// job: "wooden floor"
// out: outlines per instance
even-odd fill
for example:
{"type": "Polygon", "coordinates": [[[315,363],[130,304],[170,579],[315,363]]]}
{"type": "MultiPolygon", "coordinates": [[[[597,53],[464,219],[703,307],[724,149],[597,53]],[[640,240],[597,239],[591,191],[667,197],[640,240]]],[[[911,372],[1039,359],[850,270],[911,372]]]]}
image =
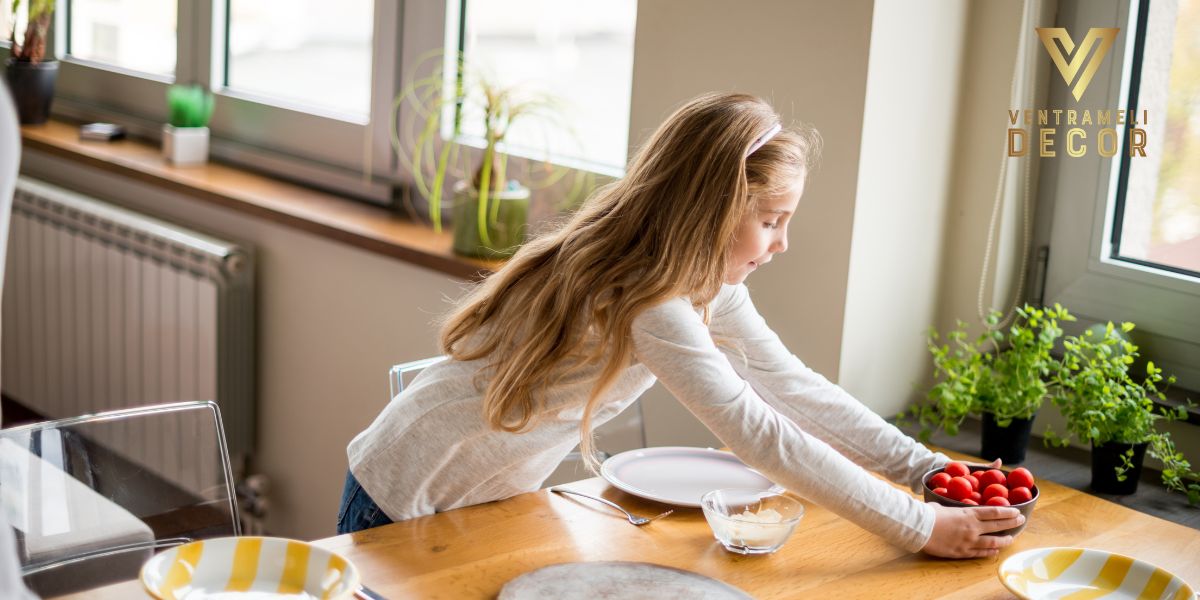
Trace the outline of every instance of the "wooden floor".
{"type": "MultiPolygon", "coordinates": [[[[1161,483],[1159,470],[1144,469],[1136,494],[1125,496],[1097,493],[1090,491],[1090,451],[1071,447],[1065,448],[1048,448],[1043,445],[1042,438],[1033,436],[1030,443],[1024,465],[1037,477],[1044,478],[1151,515],[1196,529],[1200,529],[1200,506],[1188,506],[1186,495],[1179,493],[1169,493],[1161,483]]],[[[980,422],[969,418],[963,425],[958,436],[952,437],[941,432],[933,436],[931,442],[942,447],[972,455],[978,455],[980,451],[980,422]]],[[[902,430],[911,435],[916,435],[918,428],[901,426],[902,430]]]]}

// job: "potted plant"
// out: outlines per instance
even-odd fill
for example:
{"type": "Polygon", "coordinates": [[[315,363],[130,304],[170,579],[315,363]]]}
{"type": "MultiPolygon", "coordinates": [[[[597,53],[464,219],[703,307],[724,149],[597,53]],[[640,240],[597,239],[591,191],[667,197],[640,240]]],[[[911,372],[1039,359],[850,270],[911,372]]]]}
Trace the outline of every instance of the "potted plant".
{"type": "MultiPolygon", "coordinates": [[[[1181,453],[1177,452],[1168,433],[1157,429],[1158,422],[1186,418],[1187,407],[1167,408],[1154,403],[1166,398],[1159,388],[1164,379],[1163,372],[1151,361],[1146,364],[1145,377],[1139,380],[1130,371],[1139,355],[1138,347],[1124,336],[1134,329],[1134,324],[1126,322],[1118,329],[1110,322],[1101,330],[1092,329],[1064,340],[1065,352],[1060,369],[1056,370],[1056,391],[1052,400],[1065,417],[1069,434],[1092,445],[1092,489],[1098,492],[1116,494],[1132,494],[1136,491],[1144,457],[1147,453],[1163,463],[1162,480],[1168,489],[1186,493],[1190,504],[1200,503],[1200,477],[1181,453]]],[[[1069,441],[1047,428],[1045,441],[1064,447],[1069,441]]],[[[1166,377],[1167,386],[1174,382],[1174,376],[1166,377]]]]}
{"type": "Polygon", "coordinates": [[[911,413],[922,425],[921,438],[928,440],[933,429],[941,429],[954,436],[967,415],[982,416],[981,456],[988,461],[1000,458],[1005,464],[1023,463],[1034,417],[1048,395],[1048,384],[1059,364],[1050,353],[1063,333],[1057,322],[1075,320],[1066,309],[1057,304],[1052,308],[1038,309],[1028,305],[1017,309],[1017,318],[1007,330],[1000,329],[1001,313],[993,311],[986,320],[986,329],[974,341],[969,341],[965,323],[960,320],[947,337],[952,344],[940,344],[937,331],[931,329],[928,346],[934,361],[935,384],[927,394],[927,402],[913,407],[911,413]]]}
{"type": "Polygon", "coordinates": [[[49,116],[58,70],[58,61],[46,57],[46,40],[52,20],[55,4],[55,0],[30,0],[27,11],[27,24],[22,41],[17,41],[16,15],[20,6],[20,0],[12,0],[13,27],[10,33],[11,54],[6,63],[6,77],[16,105],[21,124],[44,124],[49,116]]]}
{"type": "MultiPolygon", "coordinates": [[[[559,102],[548,95],[500,85],[460,61],[445,61],[441,53],[429,53],[419,61],[413,72],[425,74],[406,86],[393,105],[392,144],[405,169],[411,174],[415,190],[425,205],[412,207],[416,216],[427,215],[435,231],[440,232],[448,220],[454,222],[453,250],[464,256],[498,258],[513,255],[525,239],[532,190],[559,184],[570,170],[550,164],[547,159],[522,161],[527,168],[513,180],[504,140],[517,122],[538,121],[570,132],[559,120],[559,102]],[[465,137],[463,123],[471,119],[482,126],[482,139],[465,137]],[[444,75],[447,62],[453,65],[451,84],[444,75]],[[480,156],[473,164],[470,157],[476,153],[480,156]]],[[[563,197],[563,205],[571,205],[591,184],[591,175],[578,176],[563,197]]]]}
{"type": "Polygon", "coordinates": [[[213,112],[213,98],[211,92],[198,85],[173,85],[168,88],[167,95],[169,114],[169,123],[164,125],[162,136],[162,151],[165,158],[176,166],[186,166],[203,164],[207,161],[209,148],[209,130],[207,126],[213,112]]]}

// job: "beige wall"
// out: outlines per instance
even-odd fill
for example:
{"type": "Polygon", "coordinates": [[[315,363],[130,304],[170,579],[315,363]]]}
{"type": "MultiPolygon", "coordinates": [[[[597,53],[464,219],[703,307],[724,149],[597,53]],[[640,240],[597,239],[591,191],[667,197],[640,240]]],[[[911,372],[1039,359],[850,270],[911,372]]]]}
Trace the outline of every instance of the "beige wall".
{"type": "Polygon", "coordinates": [[[965,3],[916,4],[897,0],[875,1],[861,153],[856,196],[838,378],[842,386],[881,415],[892,415],[902,410],[924,385],[930,365],[924,342],[926,330],[935,320],[945,217],[950,206],[962,57],[968,10],[965,3]]]}
{"type": "MultiPolygon", "coordinates": [[[[810,176],[807,190],[791,226],[789,251],[747,280],[757,306],[792,351],[817,370],[834,379],[839,365],[843,314],[862,129],[862,120],[873,3],[862,0],[844,2],[757,0],[732,5],[722,0],[656,0],[639,3],[638,8],[630,134],[631,145],[637,146],[679,104],[702,92],[721,90],[749,92],[768,99],[786,122],[810,122],[825,136],[825,150],[819,171],[810,176]]],[[[713,444],[716,440],[659,386],[646,396],[647,437],[650,444],[713,444]]]]}
{"type": "MultiPolygon", "coordinates": [[[[967,41],[962,48],[964,68],[960,84],[960,100],[953,151],[955,156],[951,188],[952,208],[946,215],[943,259],[940,269],[936,326],[941,332],[954,328],[956,318],[976,325],[974,331],[979,331],[977,297],[987,234],[1005,141],[1005,127],[997,123],[1009,107],[1010,88],[1021,15],[1021,3],[971,3],[968,13],[967,41]]],[[[989,286],[984,309],[1011,300],[1011,286],[1006,283],[999,286],[989,286]]],[[[1002,239],[1012,239],[1017,226],[1012,204],[1004,214],[1002,239]]],[[[1010,250],[1003,252],[1001,272],[1011,273],[1014,267],[1010,250]]],[[[994,257],[988,278],[996,278],[997,262],[994,257]]]]}

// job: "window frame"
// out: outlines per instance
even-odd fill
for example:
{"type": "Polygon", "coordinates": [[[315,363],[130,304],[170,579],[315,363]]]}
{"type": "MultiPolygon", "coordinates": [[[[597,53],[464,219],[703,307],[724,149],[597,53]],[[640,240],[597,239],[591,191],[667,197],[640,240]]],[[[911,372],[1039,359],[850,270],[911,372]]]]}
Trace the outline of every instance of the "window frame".
{"type": "MultiPolygon", "coordinates": [[[[1178,377],[1180,387],[1200,390],[1200,304],[1200,278],[1118,258],[1114,250],[1115,208],[1123,177],[1122,161],[1127,154],[1125,128],[1118,128],[1120,155],[1105,160],[1094,152],[1082,157],[1044,160],[1038,194],[1044,208],[1038,218],[1050,217],[1049,227],[1042,227],[1037,243],[1050,247],[1041,300],[1046,304],[1061,303],[1081,318],[1080,328],[1090,322],[1133,321],[1139,326],[1134,334],[1145,355],[1178,377]]],[[[1083,101],[1076,104],[1061,80],[1051,73],[1048,105],[1052,107],[1101,108],[1128,108],[1140,37],[1132,25],[1144,21],[1145,0],[1116,0],[1105,2],[1067,0],[1061,1],[1056,25],[1075,32],[1113,21],[1114,12],[1122,28],[1110,54],[1095,76],[1083,101]]]]}
{"type": "MultiPolygon", "coordinates": [[[[48,41],[61,63],[52,115],[76,120],[118,122],[133,135],[158,141],[166,118],[165,93],[174,81],[203,83],[214,90],[215,109],[211,125],[210,153],[214,158],[394,209],[402,188],[412,185],[412,175],[404,171],[391,145],[392,103],[402,89],[407,71],[416,67],[415,60],[428,50],[461,43],[460,28],[463,0],[424,2],[374,1],[370,112],[366,122],[304,110],[285,102],[222,89],[226,28],[214,26],[226,19],[228,0],[176,0],[178,24],[192,23],[190,27],[177,25],[177,63],[175,77],[163,77],[75,58],[67,54],[66,32],[71,0],[63,0],[48,41]]],[[[552,157],[552,162],[571,171],[606,178],[623,176],[623,170],[576,159],[552,157]]],[[[512,157],[512,168],[521,168],[527,160],[540,159],[518,148],[500,147],[512,157]]],[[[483,144],[459,138],[476,162],[482,154],[483,144]]],[[[407,106],[401,106],[396,120],[404,119],[407,106]]]]}
{"type": "Polygon", "coordinates": [[[165,97],[167,87],[176,82],[198,82],[214,90],[214,112],[210,125],[212,156],[381,204],[389,204],[392,196],[391,183],[396,174],[387,129],[391,99],[399,89],[398,44],[407,21],[397,2],[375,0],[372,30],[371,100],[368,118],[355,120],[318,110],[301,110],[286,102],[223,89],[226,27],[214,25],[226,20],[227,0],[177,0],[177,61],[174,78],[143,73],[73,57],[68,52],[68,39],[53,34],[66,31],[71,3],[67,0],[56,14],[50,42],[61,65],[52,114],[80,120],[104,120],[122,124],[139,137],[161,140],[161,127],[167,117],[165,97]]]}

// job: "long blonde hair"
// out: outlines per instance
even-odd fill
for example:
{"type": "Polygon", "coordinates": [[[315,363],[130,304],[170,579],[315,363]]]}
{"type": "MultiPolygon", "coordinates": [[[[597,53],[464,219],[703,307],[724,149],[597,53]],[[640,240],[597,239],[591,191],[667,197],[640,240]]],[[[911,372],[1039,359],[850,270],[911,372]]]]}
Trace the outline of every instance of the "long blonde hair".
{"type": "Polygon", "coordinates": [[[582,456],[590,470],[597,471],[591,419],[602,395],[632,361],[631,325],[643,310],[676,297],[688,298],[696,308],[706,307],[720,290],[725,274],[726,256],[744,216],[754,208],[754,199],[783,193],[808,172],[819,151],[820,139],[810,127],[786,128],[747,157],[751,144],[780,121],[769,105],[757,98],[744,94],[710,93],[689,101],[668,118],[634,156],[624,178],[597,190],[561,229],[527,242],[506,265],[475,287],[444,320],[441,335],[442,351],[457,360],[486,359],[485,418],[494,429],[518,433],[534,426],[543,401],[539,393],[586,364],[604,364],[584,410],[580,431],[582,456]]]}

